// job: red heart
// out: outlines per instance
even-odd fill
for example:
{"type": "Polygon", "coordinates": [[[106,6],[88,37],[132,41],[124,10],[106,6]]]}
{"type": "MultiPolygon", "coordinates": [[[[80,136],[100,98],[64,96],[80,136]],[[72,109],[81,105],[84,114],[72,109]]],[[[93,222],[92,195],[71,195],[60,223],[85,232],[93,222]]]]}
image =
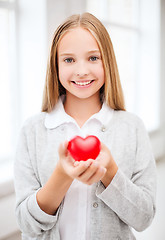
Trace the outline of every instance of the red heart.
{"type": "Polygon", "coordinates": [[[68,145],[68,149],[71,155],[76,161],[80,161],[82,160],[86,161],[88,159],[96,159],[96,158],[100,152],[101,146],[100,140],[95,136],[91,135],[84,138],[83,138],[79,136],[74,137],[73,139],[69,141],[68,145]]]}

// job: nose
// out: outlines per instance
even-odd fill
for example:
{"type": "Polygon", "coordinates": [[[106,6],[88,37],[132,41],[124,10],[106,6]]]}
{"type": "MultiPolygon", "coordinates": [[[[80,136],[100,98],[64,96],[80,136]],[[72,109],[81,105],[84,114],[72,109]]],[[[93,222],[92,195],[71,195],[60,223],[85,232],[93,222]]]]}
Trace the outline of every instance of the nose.
{"type": "Polygon", "coordinates": [[[87,65],[83,60],[82,62],[78,62],[76,65],[76,69],[75,70],[76,76],[80,77],[81,78],[88,75],[89,74],[89,70],[87,65]]]}
{"type": "Polygon", "coordinates": [[[84,78],[82,77],[89,75],[85,73],[77,73],[76,75],[81,78],[84,78]]]}

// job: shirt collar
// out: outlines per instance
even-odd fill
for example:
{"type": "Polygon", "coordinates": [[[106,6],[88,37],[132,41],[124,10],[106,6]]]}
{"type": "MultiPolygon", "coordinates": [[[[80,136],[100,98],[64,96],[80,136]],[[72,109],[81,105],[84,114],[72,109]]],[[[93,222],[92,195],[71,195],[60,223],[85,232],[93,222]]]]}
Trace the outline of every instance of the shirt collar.
{"type": "MultiPolygon", "coordinates": [[[[55,107],[54,108],[50,113],[46,113],[45,122],[45,124],[44,122],[46,128],[51,129],[55,128],[63,124],[71,122],[74,123],[76,123],[76,121],[70,116],[65,112],[63,104],[65,96],[61,96],[63,97],[60,97],[55,107]]],[[[102,125],[106,126],[112,117],[114,110],[107,106],[105,102],[104,102],[100,111],[91,116],[87,121],[94,119],[98,120],[102,125]]]]}

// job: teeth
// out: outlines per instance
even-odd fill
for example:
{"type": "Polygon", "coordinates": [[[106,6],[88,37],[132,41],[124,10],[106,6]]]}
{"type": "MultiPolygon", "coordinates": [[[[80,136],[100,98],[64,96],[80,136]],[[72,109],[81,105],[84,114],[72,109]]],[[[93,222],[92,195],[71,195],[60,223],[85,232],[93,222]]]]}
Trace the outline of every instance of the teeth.
{"type": "Polygon", "coordinates": [[[75,82],[76,85],[84,86],[89,84],[93,81],[88,81],[84,82],[75,82]]]}

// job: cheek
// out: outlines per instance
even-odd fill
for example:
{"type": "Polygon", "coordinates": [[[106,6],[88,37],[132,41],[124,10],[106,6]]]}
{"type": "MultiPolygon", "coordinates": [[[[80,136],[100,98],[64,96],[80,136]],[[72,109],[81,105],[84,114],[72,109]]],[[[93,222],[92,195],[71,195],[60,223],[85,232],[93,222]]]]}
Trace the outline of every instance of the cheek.
{"type": "Polygon", "coordinates": [[[105,75],[104,70],[102,66],[102,65],[96,69],[95,72],[102,83],[106,82],[105,81],[105,75]]]}
{"type": "Polygon", "coordinates": [[[62,84],[65,84],[67,80],[68,80],[70,76],[70,72],[69,69],[60,65],[59,66],[59,79],[62,84]]]}

